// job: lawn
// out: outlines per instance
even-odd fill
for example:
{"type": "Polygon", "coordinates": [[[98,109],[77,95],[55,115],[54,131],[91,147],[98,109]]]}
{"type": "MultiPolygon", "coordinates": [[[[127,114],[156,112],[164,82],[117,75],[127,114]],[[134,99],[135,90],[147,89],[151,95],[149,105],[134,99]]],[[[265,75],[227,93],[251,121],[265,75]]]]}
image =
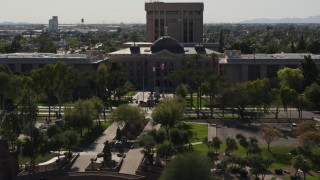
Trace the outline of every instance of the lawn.
{"type": "MultiPolygon", "coordinates": [[[[201,107],[204,108],[208,105],[209,107],[209,97],[202,96],[202,100],[201,107]]],[[[197,107],[197,95],[195,92],[193,95],[193,102],[192,100],[193,107],[197,107]]],[[[189,106],[190,106],[190,103],[191,97],[189,93],[187,97],[187,102],[190,102],[186,105],[189,106]]],[[[199,102],[200,104],[200,99],[199,102]]]]}
{"type": "Polygon", "coordinates": [[[138,93],[136,92],[129,92],[124,95],[126,96],[131,96],[131,97],[136,95],[138,93]]]}
{"type": "Polygon", "coordinates": [[[188,130],[191,131],[193,135],[190,140],[191,143],[196,142],[201,142],[207,137],[208,133],[208,128],[207,124],[203,124],[195,123],[186,122],[184,123],[188,126],[188,130]]]}
{"type": "MultiPolygon", "coordinates": [[[[41,155],[36,158],[36,163],[42,163],[47,161],[53,158],[54,156],[55,158],[55,154],[51,153],[49,153],[43,156],[41,155]]],[[[23,157],[21,154],[21,152],[18,157],[19,163],[20,164],[24,164],[28,162],[30,162],[30,158],[28,157],[23,157]]]]}
{"type": "MultiPolygon", "coordinates": [[[[320,180],[320,177],[312,176],[308,176],[307,175],[306,180],[320,180]]],[[[286,178],[285,180],[290,180],[290,178],[286,178]]],[[[303,179],[303,176],[302,177],[303,179]]]]}

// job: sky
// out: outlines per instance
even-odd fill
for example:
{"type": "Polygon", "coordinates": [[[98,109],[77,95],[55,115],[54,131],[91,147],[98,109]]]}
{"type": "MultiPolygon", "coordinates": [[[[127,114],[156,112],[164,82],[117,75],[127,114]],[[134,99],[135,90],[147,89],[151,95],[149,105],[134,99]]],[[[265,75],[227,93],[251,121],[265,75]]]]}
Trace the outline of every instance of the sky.
{"type": "MultiPolygon", "coordinates": [[[[58,16],[59,23],[72,23],[70,24],[80,23],[82,17],[86,23],[145,23],[145,18],[144,3],[150,0],[0,0],[0,22],[18,22],[41,23],[47,24],[49,19],[53,16],[58,16]]],[[[320,8],[320,0],[162,0],[165,2],[204,2],[204,23],[222,23],[220,22],[230,23],[259,18],[268,18],[275,19],[296,17],[301,18],[312,16],[320,15],[319,6],[320,8]]]]}

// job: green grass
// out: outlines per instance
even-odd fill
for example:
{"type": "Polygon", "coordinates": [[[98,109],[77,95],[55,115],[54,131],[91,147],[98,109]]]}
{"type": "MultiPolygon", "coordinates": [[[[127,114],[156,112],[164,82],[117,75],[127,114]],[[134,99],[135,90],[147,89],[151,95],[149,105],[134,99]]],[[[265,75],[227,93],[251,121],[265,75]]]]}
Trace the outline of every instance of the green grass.
{"type": "MultiPolygon", "coordinates": [[[[291,165],[291,163],[292,155],[287,154],[295,147],[275,147],[271,147],[272,154],[273,153],[275,156],[275,163],[269,168],[281,168],[286,167],[291,165]]],[[[199,145],[194,145],[193,147],[194,151],[198,152],[199,153],[206,154],[208,151],[208,149],[206,145],[205,144],[201,144],[199,145]]],[[[246,153],[245,149],[238,145],[238,150],[237,150],[231,153],[234,154],[235,154],[246,157],[246,153]]],[[[265,158],[266,157],[270,154],[267,150],[267,147],[265,146],[260,146],[260,147],[262,150],[262,154],[265,158]]],[[[224,152],[226,145],[225,143],[222,143],[219,152],[224,152]]],[[[318,148],[319,150],[320,152],[320,148],[318,148]]]]}
{"type": "Polygon", "coordinates": [[[131,97],[136,95],[138,93],[136,92],[128,92],[128,93],[124,95],[126,96],[131,96],[131,97]]]}
{"type": "MultiPolygon", "coordinates": [[[[40,155],[36,158],[36,163],[42,163],[47,161],[53,158],[54,156],[55,158],[55,154],[49,153],[45,155],[44,156],[40,155]]],[[[28,162],[30,162],[30,158],[28,157],[23,157],[21,154],[21,152],[18,157],[19,163],[20,164],[24,164],[28,162]]]]}
{"type": "Polygon", "coordinates": [[[190,140],[191,143],[196,142],[201,142],[207,137],[208,133],[208,128],[207,124],[202,124],[186,122],[186,125],[189,125],[189,129],[193,134],[192,138],[190,140]]]}
{"type": "MultiPolygon", "coordinates": [[[[306,176],[306,180],[320,180],[320,177],[314,176],[306,176]]],[[[290,180],[290,178],[286,178],[283,180],[290,180]]],[[[303,179],[303,176],[302,177],[303,179]]]]}
{"type": "Polygon", "coordinates": [[[109,121],[105,121],[101,122],[101,126],[97,125],[99,124],[95,124],[90,130],[90,132],[87,132],[87,130],[82,131],[85,132],[83,135],[82,139],[80,139],[78,147],[79,146],[81,148],[85,148],[89,146],[103,133],[105,129],[107,129],[110,124],[110,122],[109,121]]]}

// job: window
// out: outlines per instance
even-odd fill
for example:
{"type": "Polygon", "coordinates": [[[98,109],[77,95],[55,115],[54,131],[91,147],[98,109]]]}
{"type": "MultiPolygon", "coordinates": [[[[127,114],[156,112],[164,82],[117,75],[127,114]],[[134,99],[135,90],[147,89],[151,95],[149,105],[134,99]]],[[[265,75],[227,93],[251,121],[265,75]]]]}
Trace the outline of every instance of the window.
{"type": "Polygon", "coordinates": [[[169,15],[177,15],[179,13],[176,11],[167,11],[166,14],[169,15]]]}
{"type": "Polygon", "coordinates": [[[149,11],[148,10],[147,15],[153,15],[153,11],[149,11]]]}
{"type": "Polygon", "coordinates": [[[189,15],[193,15],[193,11],[189,11],[189,15]]]}

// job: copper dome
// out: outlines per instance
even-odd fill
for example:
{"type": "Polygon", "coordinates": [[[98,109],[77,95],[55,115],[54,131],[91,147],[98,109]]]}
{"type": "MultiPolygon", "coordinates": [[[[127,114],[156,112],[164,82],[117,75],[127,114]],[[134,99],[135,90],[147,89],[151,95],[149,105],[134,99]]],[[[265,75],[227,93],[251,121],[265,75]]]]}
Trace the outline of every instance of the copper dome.
{"type": "Polygon", "coordinates": [[[155,41],[151,47],[151,51],[152,53],[156,53],[161,51],[165,49],[173,53],[178,54],[182,54],[184,53],[184,49],[180,42],[173,38],[168,36],[164,36],[155,41]]]}

